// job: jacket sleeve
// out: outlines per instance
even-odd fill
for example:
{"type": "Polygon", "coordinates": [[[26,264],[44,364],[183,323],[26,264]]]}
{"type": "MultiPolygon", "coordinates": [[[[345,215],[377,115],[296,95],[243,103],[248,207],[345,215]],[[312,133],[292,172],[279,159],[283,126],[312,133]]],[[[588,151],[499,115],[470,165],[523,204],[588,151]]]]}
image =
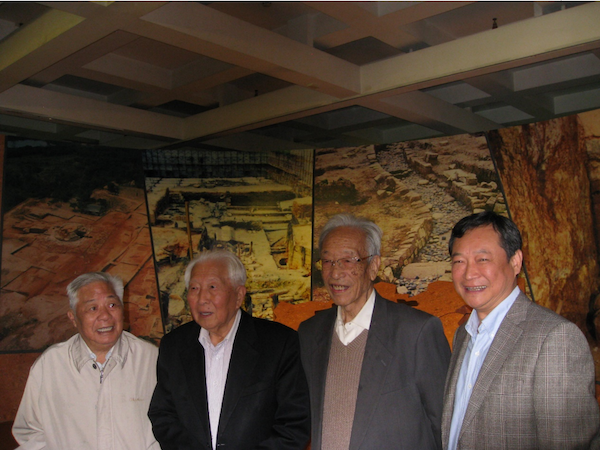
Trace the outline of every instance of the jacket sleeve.
{"type": "Polygon", "coordinates": [[[19,449],[28,450],[35,450],[47,448],[46,435],[40,419],[38,398],[40,398],[40,391],[42,383],[43,365],[39,358],[31,368],[22,399],[15,418],[12,430],[14,436],[16,440],[20,445],[19,449]]]}
{"type": "Polygon", "coordinates": [[[579,329],[572,323],[563,322],[551,330],[546,337],[539,353],[535,368],[534,380],[534,405],[538,439],[538,447],[548,450],[563,448],[590,448],[590,443],[599,430],[600,425],[598,404],[595,397],[594,374],[594,365],[587,341],[579,329]]]}
{"type": "Polygon", "coordinates": [[[278,369],[275,391],[276,410],[271,435],[257,446],[255,450],[304,450],[308,443],[310,435],[310,416],[308,387],[304,371],[301,362],[299,342],[297,332],[288,334],[278,369]]]}
{"type": "Polygon", "coordinates": [[[451,352],[440,321],[437,317],[430,317],[425,323],[420,332],[417,342],[415,367],[417,384],[423,405],[436,441],[437,448],[441,449],[441,422],[445,382],[449,364],[451,352]]]}
{"type": "Polygon", "coordinates": [[[171,352],[162,345],[167,341],[164,337],[160,347],[157,365],[157,383],[149,407],[148,415],[152,423],[152,430],[162,450],[176,450],[195,449],[199,447],[194,443],[194,439],[189,435],[180,418],[173,400],[173,387],[170,372],[173,368],[171,358],[171,352]]]}

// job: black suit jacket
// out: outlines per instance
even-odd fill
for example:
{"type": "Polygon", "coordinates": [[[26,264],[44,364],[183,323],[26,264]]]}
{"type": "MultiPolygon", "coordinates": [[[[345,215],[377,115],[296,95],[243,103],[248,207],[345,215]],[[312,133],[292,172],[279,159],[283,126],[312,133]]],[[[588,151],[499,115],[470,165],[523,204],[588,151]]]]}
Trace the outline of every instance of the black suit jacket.
{"type": "MultiPolygon", "coordinates": [[[[358,394],[349,450],[382,450],[393,449],[418,450],[441,449],[441,421],[444,385],[450,357],[450,349],[439,319],[421,311],[386,300],[377,294],[360,376],[358,394]]],[[[326,374],[337,311],[334,306],[317,314],[300,325],[299,331],[303,363],[310,388],[312,427],[312,450],[321,450],[321,431],[326,374]]]]}
{"type": "MultiPolygon", "coordinates": [[[[307,384],[300,360],[298,337],[295,331],[281,324],[251,317],[243,312],[234,342],[224,394],[218,430],[217,447],[227,450],[246,450],[255,448],[276,450],[293,449],[304,449],[309,439],[309,404],[307,384]]],[[[200,326],[193,321],[177,328],[162,339],[157,366],[157,385],[150,404],[149,415],[155,435],[163,450],[212,449],[206,389],[204,349],[199,342],[200,326]]]]}

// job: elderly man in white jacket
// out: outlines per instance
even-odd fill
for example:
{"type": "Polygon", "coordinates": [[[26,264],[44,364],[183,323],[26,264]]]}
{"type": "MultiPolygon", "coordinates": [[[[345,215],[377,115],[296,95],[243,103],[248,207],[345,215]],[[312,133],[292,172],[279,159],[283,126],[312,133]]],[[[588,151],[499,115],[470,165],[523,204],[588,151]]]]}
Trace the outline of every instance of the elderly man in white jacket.
{"type": "Polygon", "coordinates": [[[157,348],[123,330],[123,282],[117,278],[101,271],[78,276],[67,288],[71,309],[67,314],[79,333],[66,341],[52,346],[43,353],[32,366],[21,403],[13,427],[13,433],[21,449],[89,450],[110,450],[161,449],[153,436],[147,412],[156,381],[157,348]]]}

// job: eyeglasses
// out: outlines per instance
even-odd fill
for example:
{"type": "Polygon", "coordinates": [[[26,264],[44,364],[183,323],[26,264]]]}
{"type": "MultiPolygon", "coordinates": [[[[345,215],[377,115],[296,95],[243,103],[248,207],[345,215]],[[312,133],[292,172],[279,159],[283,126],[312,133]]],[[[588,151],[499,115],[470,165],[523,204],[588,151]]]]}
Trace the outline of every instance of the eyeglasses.
{"type": "Polygon", "coordinates": [[[359,257],[343,258],[336,260],[324,259],[320,259],[315,262],[315,265],[318,270],[331,270],[335,266],[342,270],[349,270],[357,266],[358,264],[374,255],[370,255],[363,257],[359,257]]]}

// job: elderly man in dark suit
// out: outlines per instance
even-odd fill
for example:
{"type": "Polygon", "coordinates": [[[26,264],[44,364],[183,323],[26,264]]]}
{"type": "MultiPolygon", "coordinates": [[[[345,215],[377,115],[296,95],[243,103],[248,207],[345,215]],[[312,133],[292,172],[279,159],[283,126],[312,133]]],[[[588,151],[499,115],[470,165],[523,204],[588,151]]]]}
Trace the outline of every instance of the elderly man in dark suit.
{"type": "Polygon", "coordinates": [[[326,224],[320,236],[320,266],[326,288],[335,305],[302,323],[299,329],[302,358],[310,388],[313,450],[383,450],[392,449],[425,450],[441,449],[440,428],[444,382],[450,357],[450,350],[439,319],[423,312],[382,298],[373,287],[380,263],[381,230],[374,222],[348,215],[336,215],[326,224]]]}
{"type": "Polygon", "coordinates": [[[240,309],[245,293],[246,272],[238,256],[223,250],[203,252],[188,265],[185,275],[188,302],[194,321],[177,328],[162,339],[157,366],[157,385],[150,405],[149,414],[153,427],[153,431],[163,450],[215,450],[219,448],[231,450],[246,450],[254,448],[277,450],[303,450],[309,441],[309,406],[306,379],[301,365],[297,333],[281,324],[251,317],[240,309]]]}
{"type": "Polygon", "coordinates": [[[594,395],[594,363],[585,337],[575,325],[550,310],[533,303],[518,289],[517,281],[523,261],[521,233],[511,220],[490,212],[483,212],[461,219],[453,229],[449,245],[452,262],[452,276],[455,288],[467,304],[474,309],[468,321],[457,330],[454,340],[453,353],[447,378],[442,427],[444,450],[559,450],[598,448],[594,439],[600,426],[598,405],[594,395]]]}

